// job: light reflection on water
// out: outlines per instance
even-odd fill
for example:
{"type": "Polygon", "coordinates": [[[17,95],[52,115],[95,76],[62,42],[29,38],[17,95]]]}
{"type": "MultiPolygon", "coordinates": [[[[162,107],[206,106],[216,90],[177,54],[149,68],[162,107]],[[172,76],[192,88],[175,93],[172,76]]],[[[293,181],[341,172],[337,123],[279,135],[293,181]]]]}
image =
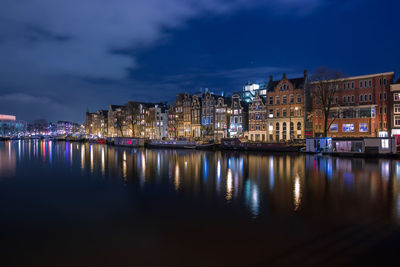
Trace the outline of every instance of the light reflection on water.
{"type": "Polygon", "coordinates": [[[186,194],[201,201],[206,199],[227,205],[243,205],[253,219],[269,214],[271,210],[287,213],[299,213],[311,209],[322,213],[327,212],[334,205],[348,210],[349,214],[353,210],[367,217],[388,209],[392,220],[400,223],[400,164],[399,160],[379,159],[367,159],[335,158],[296,154],[288,155],[279,155],[217,151],[217,152],[183,150],[153,150],[122,148],[96,144],[82,144],[41,140],[0,142],[0,181],[15,176],[18,166],[30,161],[42,166],[52,168],[76,168],[86,175],[116,179],[126,186],[138,184],[142,191],[148,188],[164,185],[161,190],[171,190],[179,194],[186,194]]]}

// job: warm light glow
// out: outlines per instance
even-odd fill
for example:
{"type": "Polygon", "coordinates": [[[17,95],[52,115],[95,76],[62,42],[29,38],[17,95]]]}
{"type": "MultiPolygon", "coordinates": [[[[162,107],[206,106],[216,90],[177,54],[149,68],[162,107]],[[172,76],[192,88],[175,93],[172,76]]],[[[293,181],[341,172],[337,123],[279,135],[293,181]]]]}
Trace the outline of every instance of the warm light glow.
{"type": "Polygon", "coordinates": [[[175,168],[175,175],[174,180],[175,190],[178,190],[180,186],[179,166],[177,161],[176,163],[175,168]]]}
{"type": "Polygon", "coordinates": [[[226,196],[226,200],[228,200],[228,201],[232,199],[232,194],[233,188],[232,183],[233,185],[232,180],[232,170],[230,169],[228,169],[227,176],[226,185],[227,191],[226,196]]]}
{"type": "Polygon", "coordinates": [[[297,211],[299,209],[301,201],[301,191],[300,182],[300,178],[298,174],[297,173],[295,177],[294,192],[294,206],[295,206],[294,210],[297,211]]]}
{"type": "Polygon", "coordinates": [[[101,155],[101,168],[102,174],[104,177],[105,173],[105,150],[104,146],[102,146],[101,155]]]}

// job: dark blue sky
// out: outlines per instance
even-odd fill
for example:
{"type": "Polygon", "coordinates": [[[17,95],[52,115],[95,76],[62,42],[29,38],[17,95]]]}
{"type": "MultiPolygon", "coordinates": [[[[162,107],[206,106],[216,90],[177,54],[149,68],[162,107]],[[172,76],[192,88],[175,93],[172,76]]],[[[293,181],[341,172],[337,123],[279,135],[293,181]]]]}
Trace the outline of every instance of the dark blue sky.
{"type": "Polygon", "coordinates": [[[18,118],[30,121],[37,118],[45,118],[49,120],[70,120],[83,122],[86,108],[93,110],[107,108],[107,104],[123,104],[129,100],[150,101],[174,101],[176,93],[185,91],[194,92],[206,87],[217,92],[240,91],[244,82],[267,80],[270,74],[278,78],[285,72],[291,77],[302,75],[304,69],[312,70],[322,65],[341,70],[347,75],[355,75],[391,71],[400,72],[400,23],[399,16],[400,4],[396,1],[273,0],[269,1],[243,0],[230,1],[218,0],[184,1],[179,0],[117,1],[87,0],[84,4],[77,0],[68,1],[56,0],[35,0],[23,2],[4,0],[0,5],[0,65],[0,113],[16,114],[18,118]]]}

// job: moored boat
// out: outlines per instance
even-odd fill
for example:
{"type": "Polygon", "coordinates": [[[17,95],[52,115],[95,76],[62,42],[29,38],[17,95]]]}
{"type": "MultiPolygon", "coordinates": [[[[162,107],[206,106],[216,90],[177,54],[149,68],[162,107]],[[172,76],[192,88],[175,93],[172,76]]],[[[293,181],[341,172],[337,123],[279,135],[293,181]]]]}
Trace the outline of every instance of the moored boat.
{"type": "Polygon", "coordinates": [[[169,148],[188,149],[195,149],[197,144],[196,142],[180,140],[179,141],[159,140],[153,140],[146,144],[147,148],[169,148]]]}
{"type": "Polygon", "coordinates": [[[236,138],[226,138],[221,140],[221,149],[232,150],[256,151],[275,152],[298,152],[302,146],[297,145],[293,145],[285,143],[264,143],[246,142],[242,142],[240,139],[236,138]]]}

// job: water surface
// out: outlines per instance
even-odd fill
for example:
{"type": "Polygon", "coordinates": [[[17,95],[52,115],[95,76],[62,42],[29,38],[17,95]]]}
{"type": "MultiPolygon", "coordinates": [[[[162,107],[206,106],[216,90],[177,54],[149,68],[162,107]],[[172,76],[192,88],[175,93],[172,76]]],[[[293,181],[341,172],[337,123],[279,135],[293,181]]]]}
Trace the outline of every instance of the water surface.
{"type": "MultiPolygon", "coordinates": [[[[365,159],[335,158],[298,154],[277,154],[212,151],[133,149],[94,144],[46,141],[0,141],[0,216],[1,254],[15,265],[68,266],[152,265],[185,266],[227,266],[292,264],[350,264],[361,259],[369,263],[371,251],[382,253],[375,246],[394,241],[400,221],[400,161],[385,159],[365,159]]],[[[391,261],[391,255],[385,255],[385,260],[391,261]]]]}

